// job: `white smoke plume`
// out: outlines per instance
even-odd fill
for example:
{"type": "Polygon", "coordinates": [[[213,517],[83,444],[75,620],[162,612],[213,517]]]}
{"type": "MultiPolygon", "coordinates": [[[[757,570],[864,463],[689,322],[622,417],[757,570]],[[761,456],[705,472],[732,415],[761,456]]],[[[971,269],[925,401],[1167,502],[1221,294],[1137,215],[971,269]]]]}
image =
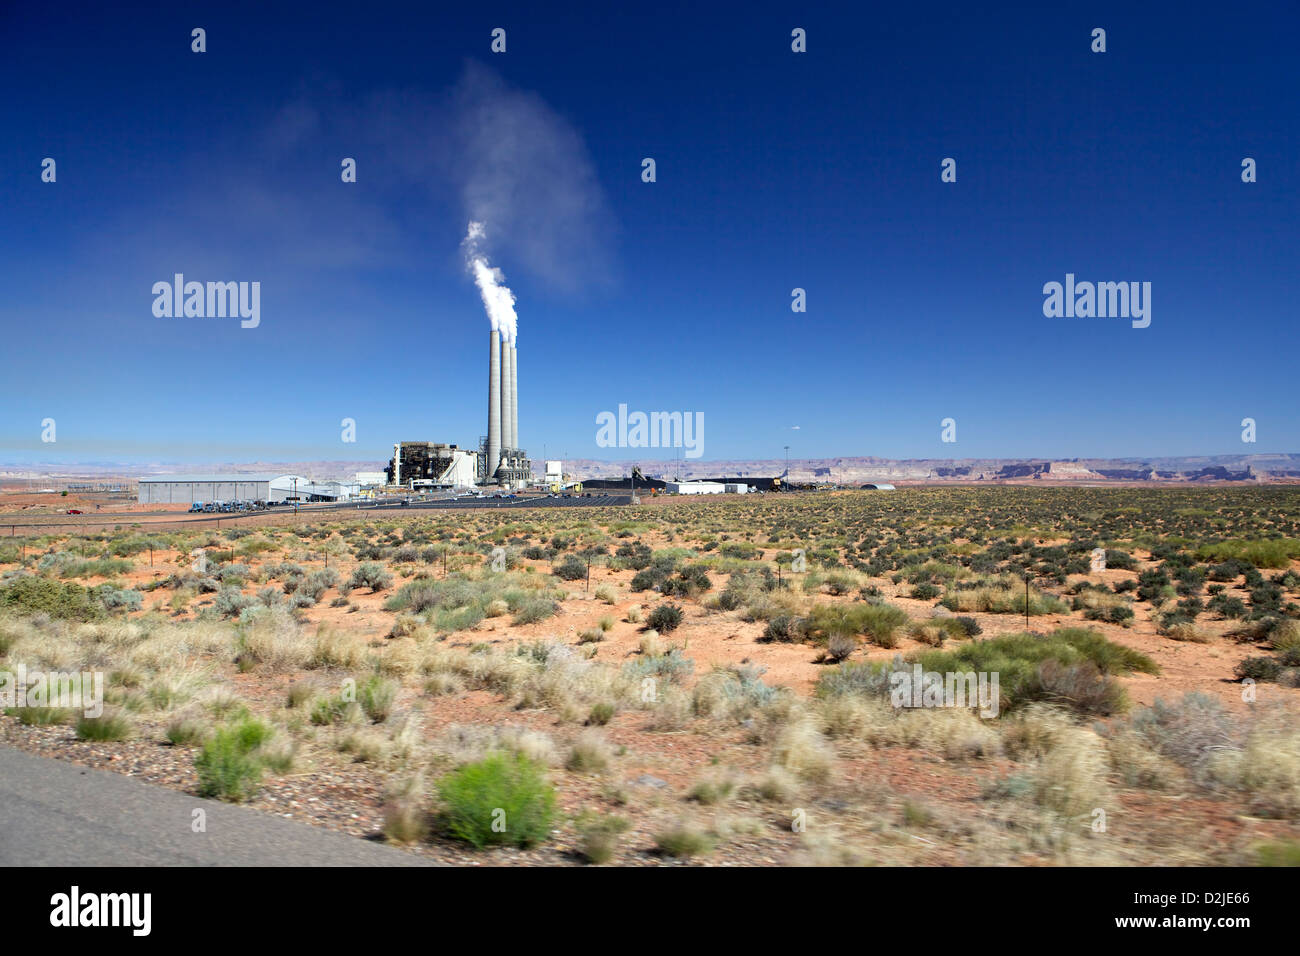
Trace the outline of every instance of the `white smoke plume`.
{"type": "Polygon", "coordinates": [[[504,275],[499,268],[491,266],[481,246],[486,236],[485,226],[482,222],[471,221],[463,244],[467,265],[473,276],[479,291],[493,331],[499,331],[512,346],[517,338],[517,314],[514,307],[516,299],[513,293],[504,283],[504,275]]]}
{"type": "Polygon", "coordinates": [[[609,251],[613,224],[591,159],[578,129],[534,93],[512,88],[494,71],[471,60],[451,96],[453,118],[442,135],[449,176],[457,188],[466,218],[492,228],[492,250],[519,264],[526,272],[564,293],[585,294],[613,280],[609,251]]]}

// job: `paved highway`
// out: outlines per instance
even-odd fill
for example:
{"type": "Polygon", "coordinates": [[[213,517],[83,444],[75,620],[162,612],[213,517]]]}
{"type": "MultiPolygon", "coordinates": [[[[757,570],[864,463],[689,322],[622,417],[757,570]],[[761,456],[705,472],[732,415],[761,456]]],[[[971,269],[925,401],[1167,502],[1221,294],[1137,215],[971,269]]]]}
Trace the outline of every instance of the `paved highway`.
{"type": "Polygon", "coordinates": [[[431,865],[429,860],[411,853],[253,810],[203,799],[138,781],[129,777],[0,747],[0,866],[406,866],[431,865]],[[206,832],[193,832],[194,810],[204,810],[206,832]]]}

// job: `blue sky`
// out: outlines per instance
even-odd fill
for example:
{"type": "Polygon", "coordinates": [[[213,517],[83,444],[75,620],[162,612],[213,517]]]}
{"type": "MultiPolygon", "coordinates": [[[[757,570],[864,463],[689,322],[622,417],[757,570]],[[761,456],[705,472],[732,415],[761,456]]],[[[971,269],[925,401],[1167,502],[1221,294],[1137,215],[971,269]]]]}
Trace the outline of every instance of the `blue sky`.
{"type": "Polygon", "coordinates": [[[1053,4],[972,8],[762,4],[545,5],[279,4],[116,4],[66,17],[0,3],[0,326],[5,352],[0,461],[168,461],[386,459],[396,439],[474,443],[485,430],[487,320],[459,252],[468,219],[490,193],[489,252],[518,298],[522,440],[533,456],[648,459],[673,453],[597,448],[595,415],[618,407],[703,413],[705,459],[875,455],[887,457],[1142,456],[1300,451],[1295,404],[1297,238],[1300,233],[1295,5],[1262,3],[1235,14],[1210,4],[1053,4]],[[153,316],[151,286],[179,271],[189,279],[261,282],[261,323],[153,316]],[[1082,280],[1152,282],[1152,320],[1044,318],[1042,285],[1070,272],[1082,280]],[[357,159],[358,182],[340,182],[341,158],[357,159]],[[1242,157],[1258,161],[1258,183],[1241,183],[1242,157]],[[1258,444],[1240,442],[1242,418],[1257,420],[1258,444]],[[507,29],[507,53],[490,53],[492,28],[507,29]],[[957,159],[957,183],[940,183],[942,158],[957,159]],[[1090,52],[1092,28],[1107,29],[1107,53],[1090,52]],[[191,53],[191,28],[207,30],[207,53],[191,53]],[[792,28],[806,29],[808,53],[790,51],[792,28]],[[41,183],[42,158],[57,160],[57,183],[41,183]],[[807,290],[807,313],[790,312],[793,288],[807,290]],[[940,421],[955,418],[958,442],[942,443],[940,421]],[[641,182],[642,158],[656,159],[657,183],[641,182]],[[56,420],[57,443],[40,442],[42,419],[56,420]],[[342,418],[356,420],[356,444],[340,441],[342,418]]]}

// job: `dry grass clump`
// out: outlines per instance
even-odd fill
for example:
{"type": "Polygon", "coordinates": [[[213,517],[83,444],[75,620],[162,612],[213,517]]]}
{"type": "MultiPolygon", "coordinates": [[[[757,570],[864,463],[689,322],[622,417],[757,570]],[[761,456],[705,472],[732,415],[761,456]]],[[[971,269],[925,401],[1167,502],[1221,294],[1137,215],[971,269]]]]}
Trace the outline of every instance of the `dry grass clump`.
{"type": "Polygon", "coordinates": [[[799,780],[783,767],[773,765],[759,775],[751,779],[743,785],[741,792],[747,797],[773,803],[788,805],[798,797],[800,785],[799,780]]]}
{"type": "Polygon", "coordinates": [[[833,737],[861,740],[876,748],[900,746],[934,751],[951,760],[971,759],[996,755],[1002,751],[1001,738],[995,724],[983,720],[968,708],[895,708],[887,700],[843,694],[818,700],[817,713],[827,734],[833,737]]]}
{"type": "Polygon", "coordinates": [[[833,748],[828,744],[817,723],[811,715],[799,715],[784,725],[777,735],[772,754],[774,763],[802,779],[819,783],[829,778],[834,764],[835,756],[833,748]]]}
{"type": "Polygon", "coordinates": [[[1300,819],[1300,730],[1294,719],[1279,709],[1272,709],[1259,714],[1246,728],[1244,744],[1239,748],[1225,749],[1213,754],[1208,765],[1210,776],[1216,783],[1245,793],[1254,812],[1263,816],[1287,819],[1300,819]]]}
{"type": "Polygon", "coordinates": [[[1106,737],[1106,746],[1112,768],[1120,777],[1126,786],[1143,789],[1162,790],[1172,790],[1186,777],[1178,765],[1152,748],[1149,742],[1139,734],[1128,729],[1122,729],[1106,737]]]}
{"type": "Polygon", "coordinates": [[[1072,728],[1060,736],[1047,754],[1042,756],[1031,773],[1035,802],[1068,817],[1086,815],[1111,799],[1106,777],[1109,768],[1104,743],[1094,732],[1080,728],[1072,728]]]}
{"type": "Polygon", "coordinates": [[[566,768],[574,772],[587,773],[601,773],[609,769],[614,757],[614,751],[601,733],[593,730],[586,730],[573,743],[565,763],[566,768]]]}
{"type": "Polygon", "coordinates": [[[1036,804],[1066,817],[1080,816],[1106,804],[1111,795],[1106,778],[1110,768],[1106,747],[1102,739],[1091,730],[1079,727],[1067,712],[1043,703],[1032,703],[1004,725],[1002,739],[1004,749],[1016,759],[1028,762],[1027,790],[1036,804]]]}
{"type": "Polygon", "coordinates": [[[674,733],[685,729],[690,725],[694,714],[691,696],[677,687],[665,682],[659,688],[648,710],[648,719],[641,729],[648,732],[665,733],[674,733]]]}
{"type": "Polygon", "coordinates": [[[382,808],[383,816],[382,833],[391,843],[410,844],[421,842],[427,837],[431,829],[428,797],[423,775],[418,772],[391,781],[385,789],[382,808]]]}
{"type": "Polygon", "coordinates": [[[239,625],[238,654],[237,661],[242,669],[259,669],[275,672],[303,669],[311,658],[312,649],[309,642],[303,635],[301,627],[288,611],[281,607],[259,608],[242,618],[239,625]]]}
{"type": "Polygon", "coordinates": [[[559,764],[559,750],[553,738],[546,733],[515,725],[496,726],[451,724],[447,727],[441,737],[434,745],[434,751],[458,766],[479,761],[492,754],[520,754],[537,764],[552,766],[559,764]]]}
{"type": "Polygon", "coordinates": [[[171,710],[189,701],[204,687],[210,682],[212,675],[210,665],[200,666],[183,661],[164,668],[145,686],[145,696],[153,707],[162,711],[171,710]]]}
{"type": "Polygon", "coordinates": [[[654,839],[656,852],[666,856],[689,859],[696,856],[710,854],[716,847],[717,841],[714,835],[685,822],[678,822],[669,828],[655,834],[654,839]]]}
{"type": "Polygon", "coordinates": [[[789,711],[793,696],[788,690],[767,685],[762,679],[763,669],[748,664],[726,667],[716,667],[698,681],[692,691],[692,709],[697,716],[738,722],[744,721],[761,712],[764,719],[778,718],[789,711]]]}
{"type": "MultiPolygon", "coordinates": [[[[1020,614],[1026,614],[1026,595],[1024,583],[1004,577],[976,587],[950,590],[943,598],[940,603],[949,610],[967,613],[974,612],[1020,614]]],[[[1029,588],[1028,614],[1035,615],[1068,611],[1068,606],[1058,599],[1033,586],[1029,588]]]]}
{"type": "Polygon", "coordinates": [[[1163,630],[1164,635],[1174,640],[1195,643],[1208,643],[1211,638],[1210,634],[1194,622],[1184,621],[1172,624],[1163,630]]]}
{"type": "Polygon", "coordinates": [[[599,864],[606,863],[613,859],[617,850],[619,836],[631,826],[628,821],[620,817],[583,811],[575,820],[575,827],[579,836],[579,852],[588,863],[599,864]]]}
{"type": "Polygon", "coordinates": [[[306,667],[337,667],[344,670],[353,670],[363,665],[367,651],[364,640],[354,632],[342,630],[329,624],[321,624],[308,642],[309,649],[306,667]]]}
{"type": "Polygon", "coordinates": [[[515,689],[517,706],[521,708],[550,707],[565,721],[580,722],[585,720],[594,704],[601,702],[616,703],[634,701],[637,684],[620,670],[584,658],[567,646],[555,643],[530,646],[524,653],[529,663],[515,689]]]}
{"type": "Polygon", "coordinates": [[[815,824],[802,833],[800,845],[791,858],[791,865],[803,867],[858,867],[870,865],[873,861],[865,850],[852,844],[839,829],[815,824]]]}

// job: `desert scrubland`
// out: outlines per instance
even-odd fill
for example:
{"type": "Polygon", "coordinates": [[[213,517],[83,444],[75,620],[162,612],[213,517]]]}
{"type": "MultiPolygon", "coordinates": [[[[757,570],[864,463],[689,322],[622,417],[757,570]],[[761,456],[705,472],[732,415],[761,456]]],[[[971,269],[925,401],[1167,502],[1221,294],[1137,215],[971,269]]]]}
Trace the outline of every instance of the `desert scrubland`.
{"type": "Polygon", "coordinates": [[[117,530],[0,539],[0,671],[104,675],[103,714],[56,706],[11,706],[0,719],[0,742],[368,837],[452,862],[556,864],[1248,864],[1297,861],[1300,841],[1300,488],[1063,488],[967,487],[657,500],[630,508],[304,515],[254,527],[150,529],[122,514],[117,530]],[[892,673],[998,674],[997,716],[970,706],[898,706],[892,673]],[[1105,549],[1105,570],[1091,569],[1095,550],[1105,549]]]}

